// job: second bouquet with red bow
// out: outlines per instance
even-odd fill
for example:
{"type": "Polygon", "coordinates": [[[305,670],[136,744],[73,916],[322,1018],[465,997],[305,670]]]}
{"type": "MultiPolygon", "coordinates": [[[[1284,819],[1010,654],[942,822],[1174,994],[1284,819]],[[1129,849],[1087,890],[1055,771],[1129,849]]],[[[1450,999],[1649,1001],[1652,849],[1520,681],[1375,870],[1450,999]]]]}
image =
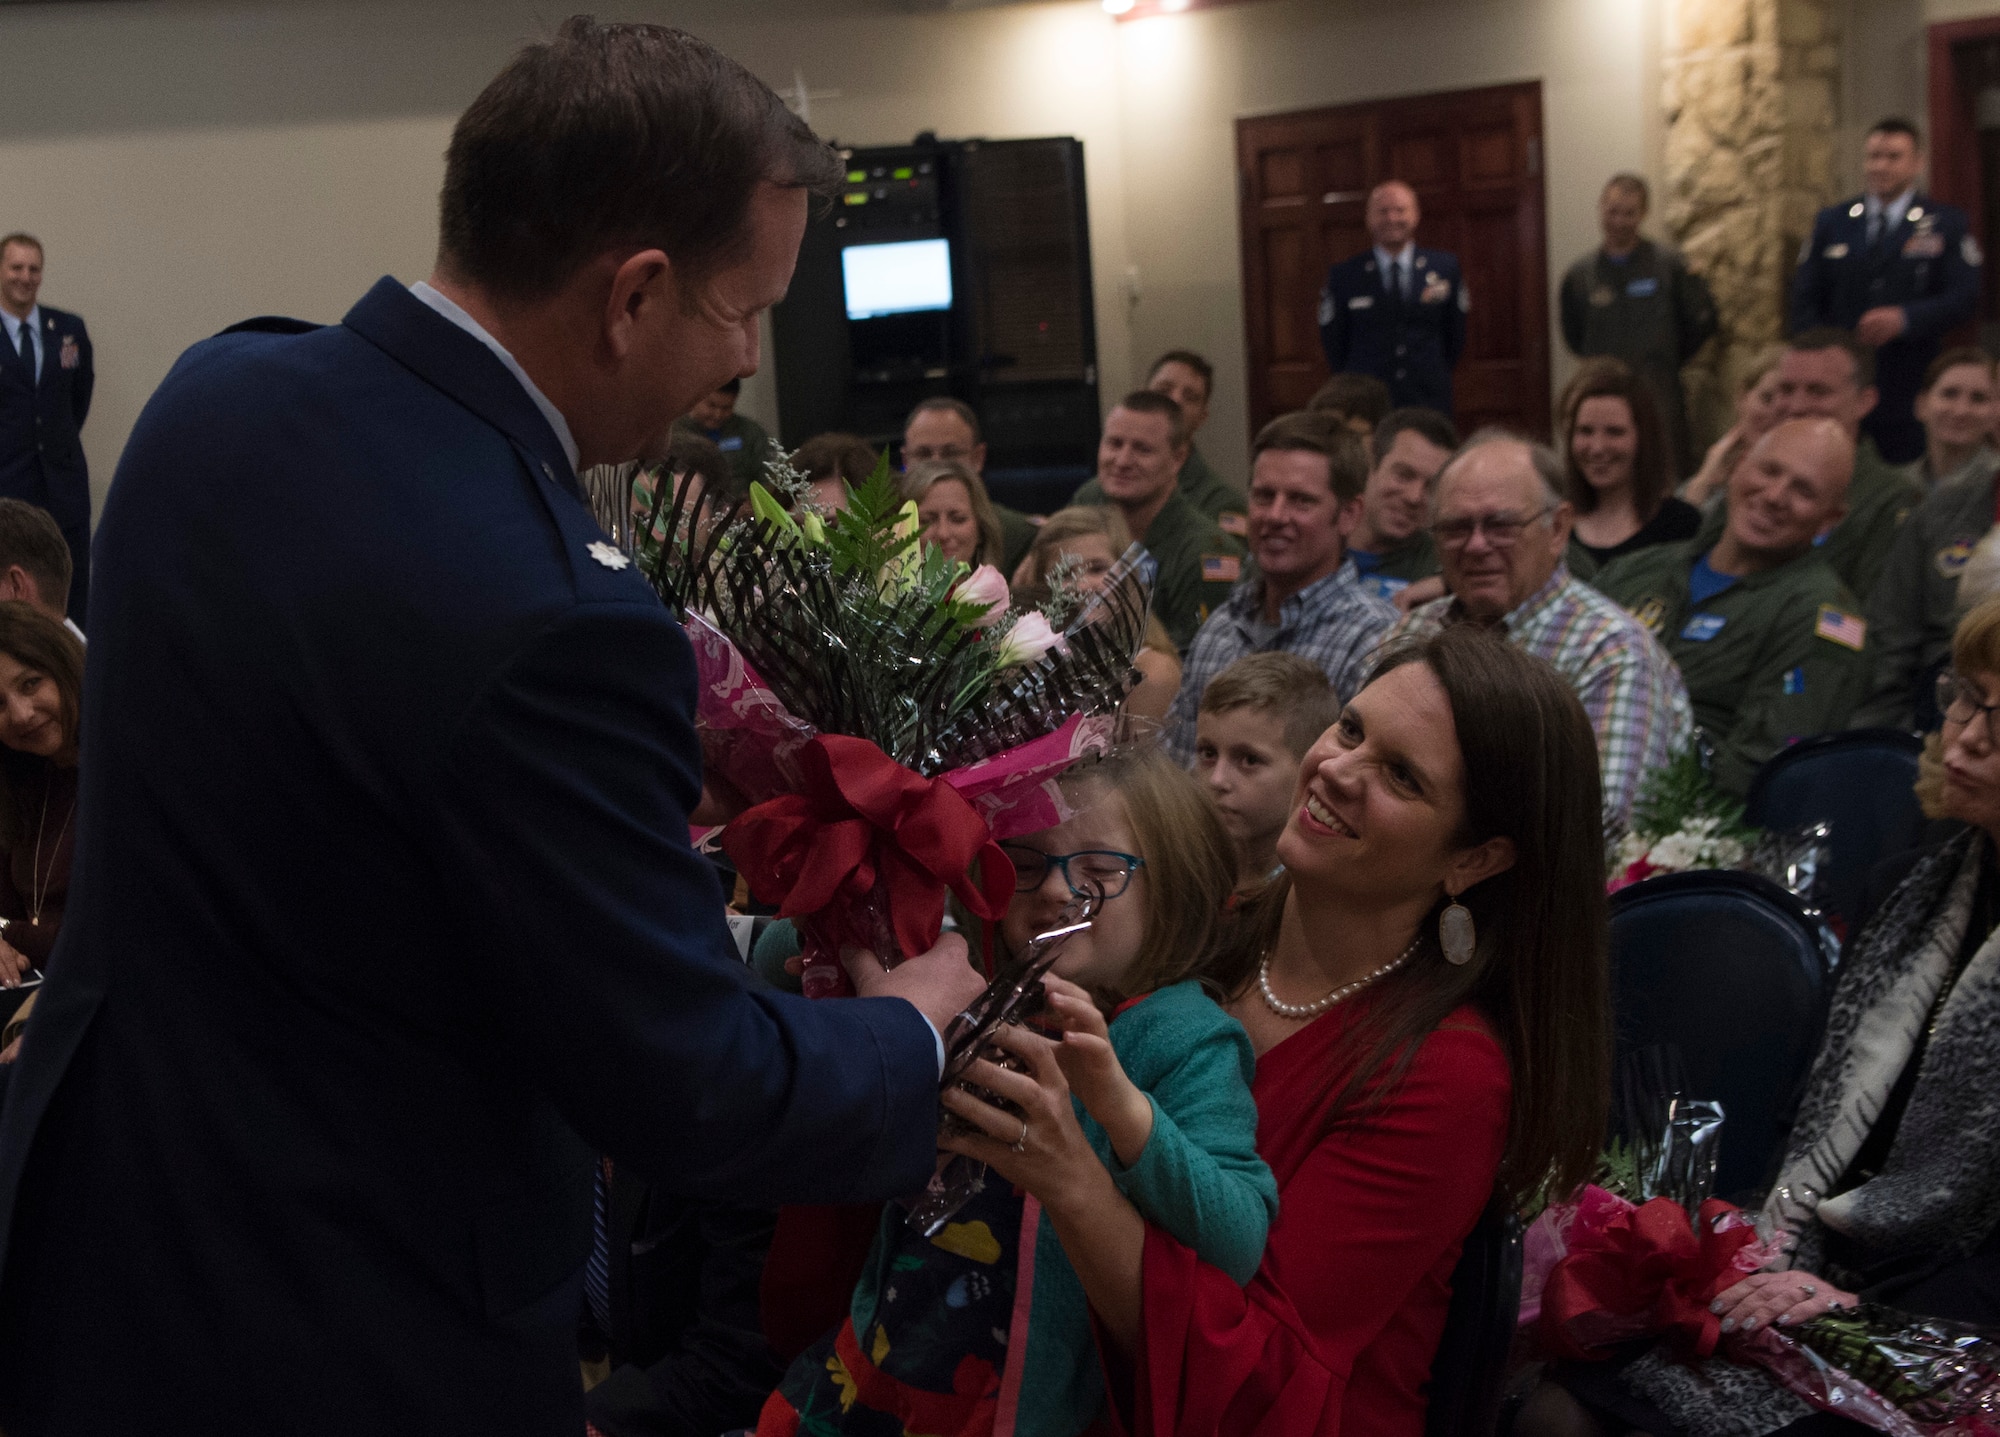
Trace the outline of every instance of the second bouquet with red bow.
{"type": "Polygon", "coordinates": [[[1110,746],[1117,706],[1138,680],[1131,661],[1142,643],[1151,590],[1137,545],[1087,591],[1057,568],[1046,604],[1020,610],[996,569],[970,567],[919,541],[916,513],[889,476],[886,455],[873,476],[832,512],[815,509],[790,464],[775,461],[745,499],[729,499],[692,478],[638,491],[645,511],[636,553],[641,570],[681,617],[696,651],[705,768],[737,790],[750,805],[722,830],[719,842],[758,899],[799,924],[809,997],[848,992],[839,949],[866,946],[891,963],[937,942],[949,894],[976,918],[998,919],[1014,891],[1013,869],[997,842],[1066,818],[1056,778],[1078,758],[1110,746]]]}

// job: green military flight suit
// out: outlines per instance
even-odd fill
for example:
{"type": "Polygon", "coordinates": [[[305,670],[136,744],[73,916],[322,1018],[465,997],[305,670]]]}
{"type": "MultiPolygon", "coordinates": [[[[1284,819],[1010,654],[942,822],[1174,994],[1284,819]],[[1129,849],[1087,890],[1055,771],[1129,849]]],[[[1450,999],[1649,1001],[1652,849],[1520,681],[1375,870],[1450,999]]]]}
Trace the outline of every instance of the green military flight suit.
{"type": "MultiPolygon", "coordinates": [[[[1231,484],[1209,465],[1196,446],[1190,445],[1188,457],[1177,474],[1178,490],[1197,511],[1214,521],[1227,533],[1240,537],[1246,533],[1247,499],[1243,491],[1231,484]]],[[[1100,481],[1094,478],[1081,485],[1070,501],[1076,505],[1102,505],[1106,503],[1100,481]]]]}
{"type": "Polygon", "coordinates": [[[1690,603],[1690,575],[1705,547],[1697,540],[1645,549],[1612,562],[1598,577],[1597,588],[1625,607],[1660,640],[1679,666],[1699,725],[1716,747],[1715,779],[1720,787],[1741,798],[1759,766],[1793,741],[1843,728],[1867,689],[1870,659],[1864,648],[1866,626],[1851,595],[1819,553],[1811,551],[1776,568],[1743,578],[1698,605],[1690,603]]]}
{"type": "MultiPolygon", "coordinates": [[[[1857,445],[1855,463],[1847,499],[1848,513],[1820,547],[1818,552],[1858,601],[1867,602],[1904,518],[1923,498],[1923,486],[1905,467],[1889,465],[1881,456],[1872,438],[1864,436],[1857,445]]],[[[1714,545],[1726,527],[1727,505],[1724,501],[1709,510],[1695,542],[1703,552],[1714,545]]]]}
{"type": "Polygon", "coordinates": [[[989,559],[1011,583],[1015,571],[1031,547],[1039,527],[1021,512],[994,502],[993,508],[1000,523],[1003,555],[989,559]]]}
{"type": "Polygon", "coordinates": [[[1959,577],[1974,549],[1994,524],[2000,493],[2000,454],[1984,449],[1969,464],[1944,481],[1909,516],[1898,533],[1868,601],[1869,646],[1873,659],[1871,691],[1853,718],[1854,725],[1914,728],[1923,684],[1948,656],[1957,622],[1959,577]]]}
{"type": "Polygon", "coordinates": [[[1243,545],[1200,512],[1179,492],[1174,492],[1152,523],[1141,541],[1159,566],[1152,607],[1178,648],[1184,653],[1209,613],[1221,605],[1244,573],[1243,545]]]}

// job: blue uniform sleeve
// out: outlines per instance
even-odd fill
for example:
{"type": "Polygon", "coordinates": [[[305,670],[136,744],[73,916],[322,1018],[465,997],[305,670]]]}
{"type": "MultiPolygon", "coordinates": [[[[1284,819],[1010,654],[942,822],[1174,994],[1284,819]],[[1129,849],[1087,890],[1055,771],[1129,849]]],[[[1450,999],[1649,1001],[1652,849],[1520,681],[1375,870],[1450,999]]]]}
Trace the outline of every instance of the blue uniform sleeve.
{"type": "Polygon", "coordinates": [[[1258,1268],[1279,1200],[1274,1176],[1256,1151],[1257,1110],[1249,1088],[1256,1060],[1242,1025],[1209,1003],[1214,1018],[1197,1038],[1191,1030],[1186,1054],[1147,1094],[1155,1115],[1152,1133],[1137,1162],[1125,1169],[1112,1159],[1113,1180],[1144,1217],[1241,1284],[1247,1284],[1258,1268]]]}
{"type": "Polygon", "coordinates": [[[1334,279],[1334,271],[1330,269],[1321,293],[1319,318],[1322,343],[1330,373],[1340,373],[1346,369],[1349,346],[1346,311],[1334,279]]]}
{"type": "Polygon", "coordinates": [[[90,407],[94,389],[94,373],[93,350],[87,331],[79,317],[77,321],[76,335],[79,347],[79,361],[71,384],[71,404],[74,424],[79,433],[83,427],[90,407]]]}
{"type": "Polygon", "coordinates": [[[878,1199],[921,1187],[932,1167],[937,1116],[936,1036],[916,1008],[897,999],[812,1002],[760,987],[734,954],[713,869],[690,846],[686,816],[700,795],[700,751],[693,724],[694,661],[686,636],[658,605],[615,602],[576,605],[527,642],[491,678],[453,732],[440,794],[440,872],[471,875],[456,895],[469,930],[485,937],[494,1021],[569,1124],[593,1146],[671,1192],[760,1205],[878,1199]]]}
{"type": "Polygon", "coordinates": [[[1452,292],[1447,301],[1443,340],[1444,358],[1447,370],[1454,369],[1464,349],[1467,318],[1472,298],[1465,284],[1462,269],[1454,261],[1452,279],[1452,292]]]}
{"type": "Polygon", "coordinates": [[[1829,310],[1832,272],[1822,253],[1828,243],[1829,220],[1832,210],[1821,210],[1799,258],[1792,284],[1789,309],[1789,332],[1794,333],[1833,323],[1829,310]]]}
{"type": "Polygon", "coordinates": [[[1973,318],[1977,311],[1983,258],[1974,239],[1970,239],[1965,215],[1952,207],[1941,211],[1938,227],[1945,242],[1943,252],[1937,259],[1937,281],[1931,294],[1904,304],[1907,336],[1921,339],[1939,337],[1973,318]]]}

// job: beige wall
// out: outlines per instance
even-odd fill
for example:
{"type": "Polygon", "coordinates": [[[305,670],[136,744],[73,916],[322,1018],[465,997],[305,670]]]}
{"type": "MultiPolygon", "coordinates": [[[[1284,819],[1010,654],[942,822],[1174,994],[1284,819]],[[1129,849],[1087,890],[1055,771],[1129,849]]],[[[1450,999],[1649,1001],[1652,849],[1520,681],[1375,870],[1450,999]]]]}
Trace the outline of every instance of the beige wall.
{"type": "MultiPolygon", "coordinates": [[[[944,135],[1077,135],[1086,145],[1104,392],[1114,397],[1157,349],[1187,343],[1214,356],[1221,372],[1209,450],[1223,469],[1244,470],[1244,348],[1234,196],[1233,121],[1240,115],[1539,77],[1544,86],[1551,278],[1594,238],[1593,199],[1604,175],[1622,167],[1657,172],[1658,0],[1282,0],[1115,26],[1093,0],[914,13],[904,0],[631,0],[600,14],[686,23],[782,87],[800,70],[811,88],[841,92],[812,102],[815,127],[843,143],[899,142],[928,127],[944,135]]],[[[237,318],[271,311],[333,321],[378,274],[421,277],[433,252],[435,195],[450,121],[516,44],[564,9],[518,0],[432,0],[419,6],[356,0],[154,0],[144,4],[0,7],[0,46],[12,83],[0,89],[0,226],[36,229],[48,244],[47,300],[84,313],[98,345],[99,399],[85,438],[100,496],[139,407],[182,348],[237,318]]],[[[772,412],[768,382],[747,385],[746,408],[772,412]]]]}

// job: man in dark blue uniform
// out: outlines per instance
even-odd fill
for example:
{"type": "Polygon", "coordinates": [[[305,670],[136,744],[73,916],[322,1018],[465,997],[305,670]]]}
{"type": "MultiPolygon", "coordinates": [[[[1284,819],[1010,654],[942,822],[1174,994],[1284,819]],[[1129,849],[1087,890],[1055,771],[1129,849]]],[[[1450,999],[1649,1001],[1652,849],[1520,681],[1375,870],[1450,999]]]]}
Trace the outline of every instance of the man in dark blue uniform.
{"type": "Polygon", "coordinates": [[[38,239],[19,232],[0,238],[0,327],[4,327],[5,353],[0,353],[0,496],[18,498],[48,510],[54,516],[72,553],[74,571],[67,613],[80,627],[86,619],[91,505],[87,467],[79,436],[91,402],[94,379],[92,345],[80,316],[38,304],[45,255],[38,239]]]}
{"type": "Polygon", "coordinates": [[[1925,435],[1912,410],[1925,370],[1938,353],[1944,334],[1974,317],[1979,299],[1982,255],[1962,210],[1935,203],[1916,188],[1924,157],[1917,129],[1904,119],[1881,120],[1868,134],[1864,148],[1865,195],[1821,210],[1800,255],[1790,297],[1790,328],[1794,333],[1826,325],[1850,330],[1875,350],[1879,402],[1862,426],[1887,462],[1901,465],[1923,456],[1925,435]]]}
{"type": "Polygon", "coordinates": [[[679,1196],[751,1206],[878,1199],[918,1189],[934,1171],[942,1025],[983,986],[955,937],[894,969],[856,967],[859,999],[813,1003],[759,986],[735,956],[713,867],[688,844],[702,783],[694,656],[685,634],[591,517],[576,471],[665,453],[672,416],[758,363],[758,316],[786,291],[814,190],[838,184],[839,159],[749,73],[683,32],[575,18],[516,58],[457,123],[447,157],[436,270],[417,286],[384,278],[334,326],[260,319],[195,346],[173,368],[132,429],[98,531],[75,867],[61,931],[0,1111],[0,1426],[12,1437],[179,1432],[539,1437],[584,1431],[577,1348],[599,1155],[679,1196]]]}
{"type": "Polygon", "coordinates": [[[1373,248],[1331,267],[1323,290],[1318,315],[1324,349],[1331,372],[1353,371],[1373,375],[1389,386],[1395,406],[1424,406],[1452,413],[1452,374],[1464,345],[1466,318],[1470,302],[1457,258],[1446,251],[1421,249],[1413,243],[1421,208],[1409,185],[1393,179],[1374,188],[1366,212],[1373,248]]]}

